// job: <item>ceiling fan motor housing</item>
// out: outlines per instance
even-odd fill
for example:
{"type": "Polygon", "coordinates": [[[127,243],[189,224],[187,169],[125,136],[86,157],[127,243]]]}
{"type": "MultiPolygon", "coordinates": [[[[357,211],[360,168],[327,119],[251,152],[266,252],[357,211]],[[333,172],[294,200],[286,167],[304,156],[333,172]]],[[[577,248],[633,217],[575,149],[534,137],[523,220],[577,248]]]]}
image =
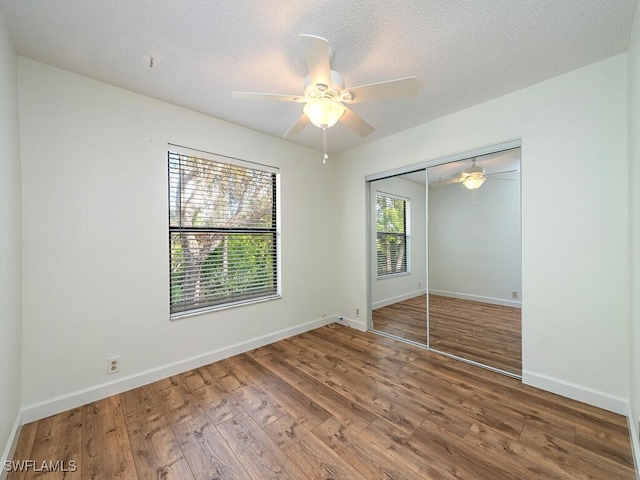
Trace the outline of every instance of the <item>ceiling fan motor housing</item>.
{"type": "Polygon", "coordinates": [[[310,75],[307,75],[305,79],[305,87],[304,94],[306,98],[311,99],[323,98],[340,99],[345,85],[342,75],[334,70],[330,70],[331,80],[331,85],[326,85],[319,83],[315,84],[311,83],[310,75]]]}

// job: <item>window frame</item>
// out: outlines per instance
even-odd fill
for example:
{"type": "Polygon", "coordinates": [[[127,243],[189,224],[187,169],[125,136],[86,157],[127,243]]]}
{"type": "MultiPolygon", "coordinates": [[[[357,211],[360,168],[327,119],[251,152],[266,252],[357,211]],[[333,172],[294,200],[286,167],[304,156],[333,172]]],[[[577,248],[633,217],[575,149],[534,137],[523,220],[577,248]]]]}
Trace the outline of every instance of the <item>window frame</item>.
{"type": "Polygon", "coordinates": [[[375,243],[377,247],[378,234],[390,234],[404,236],[404,253],[405,259],[404,263],[405,269],[404,271],[385,273],[380,273],[376,247],[376,276],[377,280],[381,280],[404,276],[411,275],[411,259],[410,236],[410,219],[411,217],[410,198],[403,196],[382,191],[376,190],[375,193],[375,204],[377,209],[378,196],[380,196],[402,201],[404,202],[404,232],[403,234],[378,231],[377,221],[376,220],[375,233],[375,243]]]}
{"type": "Polygon", "coordinates": [[[169,318],[172,320],[273,300],[281,299],[281,237],[280,172],[279,168],[268,165],[172,144],[167,144],[167,175],[168,197],[167,206],[168,230],[167,234],[169,250],[168,255],[169,265],[169,318]],[[267,233],[273,236],[273,280],[276,292],[245,299],[215,302],[202,306],[174,311],[172,303],[172,252],[171,247],[172,235],[183,232],[217,233],[230,234],[263,234],[267,233]],[[171,186],[171,154],[206,160],[225,165],[229,165],[256,170],[270,174],[272,178],[272,205],[273,213],[272,224],[269,228],[223,227],[184,227],[181,221],[179,226],[171,225],[171,203],[172,199],[171,186]]]}

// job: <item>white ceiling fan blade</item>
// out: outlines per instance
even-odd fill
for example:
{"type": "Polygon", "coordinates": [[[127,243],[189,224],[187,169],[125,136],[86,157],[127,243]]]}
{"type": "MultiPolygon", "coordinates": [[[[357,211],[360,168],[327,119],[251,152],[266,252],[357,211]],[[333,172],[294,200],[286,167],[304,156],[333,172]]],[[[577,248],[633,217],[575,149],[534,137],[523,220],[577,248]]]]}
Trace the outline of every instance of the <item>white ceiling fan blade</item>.
{"type": "Polygon", "coordinates": [[[346,92],[352,95],[352,100],[348,103],[355,103],[376,100],[388,99],[402,97],[415,96],[418,92],[418,82],[416,77],[409,77],[399,79],[381,82],[352,88],[347,89],[346,92]]]}
{"type": "Polygon", "coordinates": [[[431,187],[438,187],[451,184],[460,183],[464,181],[466,179],[463,177],[455,177],[457,178],[452,178],[435,182],[434,182],[428,185],[431,187]]]}
{"type": "Polygon", "coordinates": [[[296,135],[300,133],[310,122],[307,116],[303,114],[290,128],[282,137],[291,137],[296,135]]]}
{"type": "Polygon", "coordinates": [[[507,170],[509,171],[504,171],[491,173],[489,174],[485,174],[485,176],[490,177],[488,176],[493,176],[505,174],[514,173],[518,172],[520,170],[507,170]]]}
{"type": "Polygon", "coordinates": [[[485,176],[486,180],[497,181],[515,181],[515,179],[509,178],[502,178],[489,176],[485,176]]]}
{"type": "Polygon", "coordinates": [[[357,114],[345,107],[345,113],[340,117],[340,121],[356,133],[362,137],[366,136],[372,133],[376,129],[369,124],[360,117],[357,114]]]}
{"type": "Polygon", "coordinates": [[[232,97],[238,99],[260,100],[275,101],[286,101],[299,102],[304,98],[298,95],[274,94],[271,93],[243,92],[234,91],[230,93],[232,97]]]}
{"type": "Polygon", "coordinates": [[[331,86],[330,61],[329,45],[327,40],[318,36],[301,34],[300,39],[304,53],[312,84],[322,84],[327,86],[331,86]]]}

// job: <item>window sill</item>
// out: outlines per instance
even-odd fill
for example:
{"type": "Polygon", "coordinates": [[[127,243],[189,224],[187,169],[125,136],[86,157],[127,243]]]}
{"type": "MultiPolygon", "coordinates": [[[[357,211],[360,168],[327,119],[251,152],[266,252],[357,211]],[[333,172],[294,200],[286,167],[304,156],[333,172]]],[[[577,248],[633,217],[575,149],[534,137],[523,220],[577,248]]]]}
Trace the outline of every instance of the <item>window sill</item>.
{"type": "Polygon", "coordinates": [[[240,307],[276,300],[283,298],[280,294],[270,296],[246,301],[230,303],[207,307],[205,307],[195,310],[170,314],[170,321],[180,320],[189,317],[198,316],[206,314],[218,312],[224,310],[240,307]]]}
{"type": "Polygon", "coordinates": [[[377,277],[377,280],[382,280],[400,277],[407,276],[411,275],[411,272],[404,272],[400,273],[397,273],[380,276],[377,277]]]}

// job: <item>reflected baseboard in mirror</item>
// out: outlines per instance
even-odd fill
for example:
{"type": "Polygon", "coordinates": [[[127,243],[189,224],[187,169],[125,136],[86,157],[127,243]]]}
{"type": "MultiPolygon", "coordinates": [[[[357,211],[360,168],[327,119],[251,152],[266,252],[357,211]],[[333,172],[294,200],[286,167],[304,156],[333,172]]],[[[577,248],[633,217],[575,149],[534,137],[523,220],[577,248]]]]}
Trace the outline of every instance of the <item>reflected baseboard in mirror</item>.
{"type": "MultiPolygon", "coordinates": [[[[431,349],[452,355],[516,375],[521,377],[521,310],[517,308],[435,295],[430,295],[429,302],[430,328],[429,345],[431,349]]],[[[426,294],[405,301],[372,310],[372,329],[417,343],[426,345],[426,294]]]]}

